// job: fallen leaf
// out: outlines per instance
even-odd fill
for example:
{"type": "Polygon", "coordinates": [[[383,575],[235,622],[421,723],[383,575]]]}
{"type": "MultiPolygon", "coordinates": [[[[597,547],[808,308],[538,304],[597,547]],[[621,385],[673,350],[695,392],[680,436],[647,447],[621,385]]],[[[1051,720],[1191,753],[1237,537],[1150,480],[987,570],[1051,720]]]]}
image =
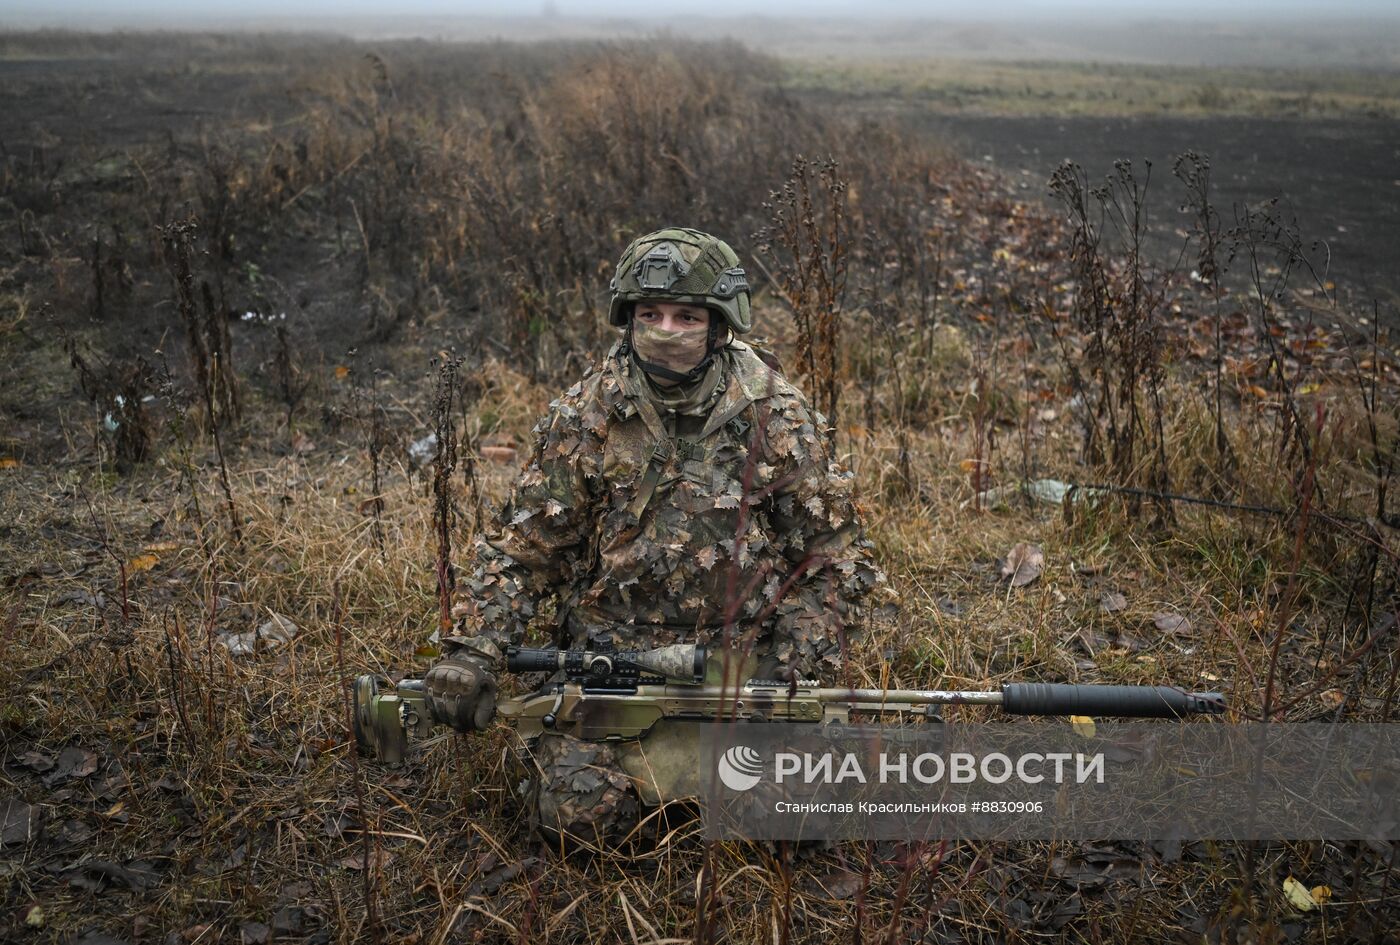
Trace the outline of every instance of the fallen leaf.
{"type": "Polygon", "coordinates": [[[240,945],[264,945],[270,940],[271,934],[270,927],[262,923],[254,921],[250,921],[240,924],[240,945]]]}
{"type": "Polygon", "coordinates": [[[71,778],[84,778],[94,773],[98,766],[98,760],[95,753],[76,746],[69,746],[61,751],[55,762],[54,769],[44,777],[44,784],[49,785],[71,778]]]}
{"type": "Polygon", "coordinates": [[[150,886],[154,878],[148,864],[141,861],[135,861],[128,867],[111,861],[99,860],[90,860],[73,866],[66,871],[65,876],[69,883],[83,889],[96,892],[104,888],[112,881],[119,882],[131,889],[141,889],[150,886]]]}
{"type": "Polygon", "coordinates": [[[862,876],[858,872],[843,870],[837,870],[816,881],[831,899],[843,900],[853,898],[859,891],[862,885],[862,876]]]}
{"type": "Polygon", "coordinates": [[[1054,857],[1050,864],[1050,872],[1067,884],[1079,888],[1096,888],[1104,885],[1109,881],[1105,871],[1085,863],[1077,858],[1054,857]]]}
{"type": "Polygon", "coordinates": [[[1311,894],[1310,890],[1292,876],[1287,876],[1283,883],[1283,891],[1290,904],[1300,912],[1308,912],[1317,908],[1318,903],[1311,894]]]}
{"type": "Polygon", "coordinates": [[[126,567],[129,574],[135,574],[151,570],[161,560],[156,554],[144,554],[133,558],[127,562],[126,567]]]}
{"type": "Polygon", "coordinates": [[[42,928],[45,922],[45,914],[43,908],[38,905],[33,905],[27,910],[24,921],[26,926],[30,928],[42,928]]]}
{"type": "Polygon", "coordinates": [[[289,904],[279,909],[273,916],[271,924],[273,934],[287,936],[297,935],[301,932],[304,924],[305,910],[299,906],[289,904]]]}
{"type": "Polygon", "coordinates": [[[439,656],[440,652],[438,648],[431,645],[421,645],[416,648],[414,652],[415,657],[422,658],[435,658],[439,656]]]}
{"type": "Polygon", "coordinates": [[[1091,738],[1095,736],[1096,732],[1096,726],[1094,721],[1091,717],[1074,715],[1070,719],[1071,726],[1074,732],[1078,735],[1085,738],[1091,738]]]}
{"type": "Polygon", "coordinates": [[[1134,653],[1139,652],[1146,648],[1144,643],[1128,633],[1121,632],[1116,635],[1114,642],[1114,646],[1121,648],[1134,653]]]}
{"type": "Polygon", "coordinates": [[[343,868],[358,871],[364,870],[367,861],[377,870],[381,870],[391,862],[393,857],[389,851],[383,850],[372,851],[368,861],[362,851],[343,858],[338,861],[338,865],[343,868]]]}
{"type": "Polygon", "coordinates": [[[69,819],[60,823],[53,833],[60,841],[70,844],[77,844],[84,843],[92,837],[95,831],[83,821],[75,819],[69,819]]]}
{"type": "Polygon", "coordinates": [[[1173,635],[1189,635],[1192,630],[1192,624],[1187,617],[1166,612],[1160,612],[1153,615],[1154,626],[1161,632],[1173,635]]]}
{"type": "Polygon", "coordinates": [[[1128,605],[1127,599],[1122,593],[1116,592],[1107,592],[1101,596],[1099,604],[1101,612],[1106,613],[1115,613],[1126,609],[1128,605]]]}
{"type": "Polygon", "coordinates": [[[100,931],[94,929],[86,933],[75,941],[72,945],[128,945],[127,940],[110,936],[100,931]]]}
{"type": "Polygon", "coordinates": [[[358,822],[348,810],[341,810],[327,813],[324,817],[324,829],[327,836],[337,838],[342,837],[349,828],[356,826],[358,822]]]}
{"type": "Polygon", "coordinates": [[[1073,639],[1081,646],[1088,655],[1094,656],[1101,650],[1111,647],[1113,643],[1111,637],[1088,628],[1079,631],[1073,639]]]}
{"type": "Polygon", "coordinates": [[[1326,884],[1313,887],[1310,891],[1311,897],[1316,901],[1319,906],[1324,905],[1329,901],[1332,896],[1332,890],[1326,884]]]}
{"type": "Polygon", "coordinates": [[[334,370],[334,375],[337,380],[343,380],[349,376],[350,372],[350,367],[342,365],[337,365],[334,370]]]}
{"type": "Polygon", "coordinates": [[[1036,580],[1042,574],[1044,563],[1044,556],[1041,548],[1037,545],[1022,542],[1017,544],[1011,549],[1001,567],[1001,577],[1010,579],[1010,587],[1022,587],[1036,580]]]}
{"type": "Polygon", "coordinates": [[[474,896],[490,896],[499,890],[502,885],[516,878],[539,862],[536,857],[528,857],[500,867],[473,883],[466,889],[465,898],[470,898],[474,896]]]}
{"type": "Polygon", "coordinates": [[[54,766],[54,759],[40,752],[31,750],[20,756],[19,760],[21,764],[33,771],[41,774],[51,770],[54,766]]]}
{"type": "Polygon", "coordinates": [[[37,806],[28,804],[18,799],[11,799],[0,805],[0,845],[8,846],[27,843],[36,838],[40,822],[40,811],[37,806]]]}
{"type": "Polygon", "coordinates": [[[58,596],[53,602],[55,605],[74,604],[81,606],[93,606],[99,609],[106,608],[106,596],[100,592],[94,593],[84,590],[72,590],[58,596]]]}
{"type": "Polygon", "coordinates": [[[1319,698],[1330,708],[1336,708],[1340,706],[1345,702],[1345,695],[1336,689],[1328,689],[1319,693],[1319,698]]]}
{"type": "Polygon", "coordinates": [[[178,551],[182,547],[176,542],[170,541],[150,543],[145,546],[144,551],[153,554],[166,554],[178,551]]]}
{"type": "Polygon", "coordinates": [[[300,454],[308,453],[316,449],[316,445],[314,441],[302,431],[298,430],[292,435],[291,446],[293,451],[300,454]]]}
{"type": "Polygon", "coordinates": [[[12,457],[4,457],[0,459],[0,470],[4,470],[16,468],[21,465],[19,461],[12,457]]]}

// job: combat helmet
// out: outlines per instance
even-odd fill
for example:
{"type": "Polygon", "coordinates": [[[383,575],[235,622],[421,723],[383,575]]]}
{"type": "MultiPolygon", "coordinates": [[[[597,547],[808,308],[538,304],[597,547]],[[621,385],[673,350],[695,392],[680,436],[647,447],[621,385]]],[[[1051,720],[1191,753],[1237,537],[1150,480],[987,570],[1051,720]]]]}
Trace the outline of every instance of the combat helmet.
{"type": "Polygon", "coordinates": [[[609,320],[614,327],[626,326],[633,303],[644,300],[662,301],[700,305],[719,313],[734,334],[746,334],[752,327],[749,284],[737,256],[729,245],[717,237],[690,228],[664,228],[637,238],[624,251],[610,287],[612,291],[609,320]]]}

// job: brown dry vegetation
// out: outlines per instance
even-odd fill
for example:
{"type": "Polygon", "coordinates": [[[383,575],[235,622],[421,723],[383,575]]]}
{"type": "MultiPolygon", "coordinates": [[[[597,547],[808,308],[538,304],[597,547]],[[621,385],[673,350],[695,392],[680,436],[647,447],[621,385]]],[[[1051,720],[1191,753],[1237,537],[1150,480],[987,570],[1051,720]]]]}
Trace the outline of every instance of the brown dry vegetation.
{"type": "Polygon", "coordinates": [[[836,122],[783,97],[770,62],[733,45],[374,46],[210,37],[99,38],[5,36],[8,54],[112,57],[78,77],[26,72],[9,87],[0,166],[0,345],[7,371],[0,436],[0,673],[5,807],[3,937],[23,941],[669,941],[1391,941],[1399,919],[1393,851],[1319,841],[1247,850],[1213,844],[851,844],[792,863],[757,845],[706,846],[690,824],[645,843],[640,855],[560,858],[532,841],[516,798],[508,732],[436,740],[398,771],[355,759],[348,745],[343,682],[355,674],[421,671],[438,614],[440,515],[456,550],[470,541],[477,506],[501,500],[532,421],[607,342],[599,307],[616,253],[636,233],[676,221],[723,233],[762,268],[756,304],[760,328],[831,411],[836,446],[855,469],[880,554],[903,598],[901,619],[858,647],[855,674],[887,685],[983,687],[1004,679],[1178,683],[1226,691],[1234,719],[1385,721],[1394,716],[1397,672],[1396,521],[1387,503],[1396,453],[1395,355],[1386,332],[1307,278],[1297,237],[1266,208],[1244,220],[1214,217],[1199,161],[1179,168],[1202,210],[1185,279],[1135,255],[1134,171],[1122,167],[1100,195],[1069,168],[1057,178],[1058,211],[1016,202],[1001,182],[888,125],[836,122]],[[1043,477],[1189,495],[1222,505],[1082,492],[1059,507],[1036,505],[1008,486],[1043,477]],[[1034,585],[1009,590],[994,563],[1020,540],[1042,546],[1047,568],[1034,585]],[[456,473],[436,478],[407,447],[434,429],[462,438],[456,473]],[[296,637],[235,657],[226,644],[279,614],[297,625],[296,637]],[[1298,916],[1279,891],[1286,875],[1333,889],[1327,908],[1298,916]],[[1173,634],[1156,628],[1157,614],[1186,617],[1173,634]]]}

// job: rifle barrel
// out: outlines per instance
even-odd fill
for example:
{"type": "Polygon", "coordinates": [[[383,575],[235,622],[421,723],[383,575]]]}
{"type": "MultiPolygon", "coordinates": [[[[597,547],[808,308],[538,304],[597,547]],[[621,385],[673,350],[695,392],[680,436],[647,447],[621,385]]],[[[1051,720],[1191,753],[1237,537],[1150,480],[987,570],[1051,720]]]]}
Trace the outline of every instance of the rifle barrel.
{"type": "Polygon", "coordinates": [[[824,699],[841,700],[870,704],[909,705],[957,705],[964,704],[1001,705],[1003,701],[1002,692],[935,690],[830,689],[821,690],[820,697],[824,699]]]}
{"type": "Polygon", "coordinates": [[[1041,716],[1111,716],[1145,718],[1175,718],[1199,714],[1219,714],[1225,711],[1224,697],[1218,693],[1193,693],[1167,686],[1086,685],[1031,683],[1007,683],[998,692],[925,690],[823,689],[819,697],[835,701],[848,701],[874,707],[912,705],[993,705],[1012,715],[1041,716]]]}

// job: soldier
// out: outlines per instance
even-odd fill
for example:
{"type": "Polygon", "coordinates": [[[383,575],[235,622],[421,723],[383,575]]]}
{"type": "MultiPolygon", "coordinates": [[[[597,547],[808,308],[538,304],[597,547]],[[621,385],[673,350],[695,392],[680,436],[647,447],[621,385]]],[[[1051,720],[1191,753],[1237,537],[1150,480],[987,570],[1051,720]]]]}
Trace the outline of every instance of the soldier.
{"type": "MultiPolygon", "coordinates": [[[[757,653],[762,676],[829,680],[858,626],[862,599],[887,579],[873,563],[852,496],[852,475],[832,461],[822,430],[825,421],[785,378],[736,337],[751,329],[749,286],[735,252],[722,240],[691,229],[670,228],[639,237],[624,251],[611,287],[610,323],[623,333],[604,361],[555,401],[535,429],[534,449],[492,531],[476,541],[474,570],[454,611],[457,631],[424,681],[436,715],[464,731],[483,729],[493,715],[496,692],[495,670],[504,648],[521,642],[527,626],[553,599],[556,641],[560,646],[640,649],[681,642],[726,644],[757,653]]],[[[545,836],[612,844],[635,825],[639,811],[635,791],[620,762],[626,745],[588,743],[563,735],[544,735],[531,747],[533,816],[545,836]]]]}

